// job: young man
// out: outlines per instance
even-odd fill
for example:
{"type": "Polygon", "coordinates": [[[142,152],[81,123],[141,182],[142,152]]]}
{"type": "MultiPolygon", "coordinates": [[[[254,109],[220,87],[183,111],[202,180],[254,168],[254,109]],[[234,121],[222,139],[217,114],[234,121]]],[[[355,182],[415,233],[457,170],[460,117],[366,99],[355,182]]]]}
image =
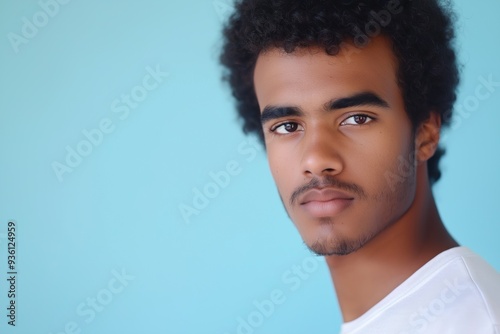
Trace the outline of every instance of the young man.
{"type": "Polygon", "coordinates": [[[467,248],[459,246],[442,224],[430,186],[440,178],[438,163],[443,153],[438,147],[441,128],[450,122],[458,78],[453,41],[452,15],[448,7],[433,0],[348,1],[332,0],[241,0],[224,31],[225,42],[221,58],[246,132],[256,133],[265,144],[272,174],[287,212],[308,247],[314,252],[325,257],[336,291],[343,317],[342,333],[500,333],[500,276],[495,270],[467,248]]]}

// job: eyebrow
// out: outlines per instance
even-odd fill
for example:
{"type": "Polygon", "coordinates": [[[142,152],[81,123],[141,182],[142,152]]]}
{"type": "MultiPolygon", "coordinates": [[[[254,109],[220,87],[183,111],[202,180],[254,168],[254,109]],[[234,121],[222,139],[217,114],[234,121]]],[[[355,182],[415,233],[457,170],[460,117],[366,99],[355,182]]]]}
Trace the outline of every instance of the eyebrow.
{"type": "Polygon", "coordinates": [[[389,108],[389,104],[375,93],[367,91],[355,94],[351,96],[332,100],[328,102],[324,105],[324,110],[332,110],[343,109],[352,107],[365,106],[372,106],[385,108],[389,108]]]}
{"type": "Polygon", "coordinates": [[[263,110],[263,111],[261,115],[261,123],[264,124],[269,121],[271,120],[292,116],[300,116],[304,115],[300,108],[296,107],[272,106],[266,106],[263,110]]]}
{"type": "MultiPolygon", "coordinates": [[[[359,93],[346,97],[333,99],[327,102],[323,106],[324,111],[331,111],[353,107],[364,106],[372,106],[385,108],[389,108],[389,104],[375,93],[367,91],[359,93]]],[[[263,124],[271,120],[292,116],[303,116],[304,114],[302,110],[298,107],[292,106],[275,106],[269,105],[264,108],[261,115],[261,123],[263,124]]]]}

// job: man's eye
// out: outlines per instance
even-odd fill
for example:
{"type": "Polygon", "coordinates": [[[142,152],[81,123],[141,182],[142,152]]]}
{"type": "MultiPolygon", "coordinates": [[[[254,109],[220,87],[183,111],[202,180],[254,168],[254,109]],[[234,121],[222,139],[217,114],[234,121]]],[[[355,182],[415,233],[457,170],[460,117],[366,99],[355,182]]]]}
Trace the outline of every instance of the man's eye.
{"type": "Polygon", "coordinates": [[[279,134],[287,134],[292,133],[302,128],[298,123],[292,122],[286,122],[288,123],[283,123],[271,129],[272,132],[279,134]]]}
{"type": "Polygon", "coordinates": [[[342,122],[341,125],[363,125],[373,121],[373,118],[369,116],[361,114],[357,115],[354,115],[349,117],[342,122]]]}

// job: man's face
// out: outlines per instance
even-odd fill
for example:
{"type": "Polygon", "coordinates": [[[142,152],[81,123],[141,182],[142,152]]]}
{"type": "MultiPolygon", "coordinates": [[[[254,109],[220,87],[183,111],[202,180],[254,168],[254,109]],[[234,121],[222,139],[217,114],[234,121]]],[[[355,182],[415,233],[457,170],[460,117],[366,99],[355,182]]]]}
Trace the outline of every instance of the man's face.
{"type": "Polygon", "coordinates": [[[290,55],[279,49],[268,50],[258,57],[254,74],[254,83],[262,118],[269,164],[280,195],[285,207],[307,246],[321,255],[347,254],[357,250],[402,216],[414,201],[416,186],[416,175],[413,168],[401,178],[402,161],[413,163],[414,136],[411,123],[405,111],[403,97],[396,78],[397,63],[390,44],[385,38],[376,38],[365,48],[347,58],[341,53],[337,56],[329,56],[320,48],[299,49],[290,55]]]}

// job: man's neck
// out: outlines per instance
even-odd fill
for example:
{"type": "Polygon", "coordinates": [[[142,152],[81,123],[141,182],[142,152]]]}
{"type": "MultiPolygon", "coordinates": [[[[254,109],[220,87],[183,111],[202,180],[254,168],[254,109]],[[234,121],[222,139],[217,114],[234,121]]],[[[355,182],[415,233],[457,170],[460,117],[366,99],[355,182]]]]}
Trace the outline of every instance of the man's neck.
{"type": "Polygon", "coordinates": [[[455,240],[451,237],[441,221],[430,187],[424,186],[412,206],[403,217],[383,231],[358,251],[344,256],[328,256],[326,259],[335,288],[345,323],[359,317],[380,301],[427,262],[440,253],[458,245],[455,240]]]}

